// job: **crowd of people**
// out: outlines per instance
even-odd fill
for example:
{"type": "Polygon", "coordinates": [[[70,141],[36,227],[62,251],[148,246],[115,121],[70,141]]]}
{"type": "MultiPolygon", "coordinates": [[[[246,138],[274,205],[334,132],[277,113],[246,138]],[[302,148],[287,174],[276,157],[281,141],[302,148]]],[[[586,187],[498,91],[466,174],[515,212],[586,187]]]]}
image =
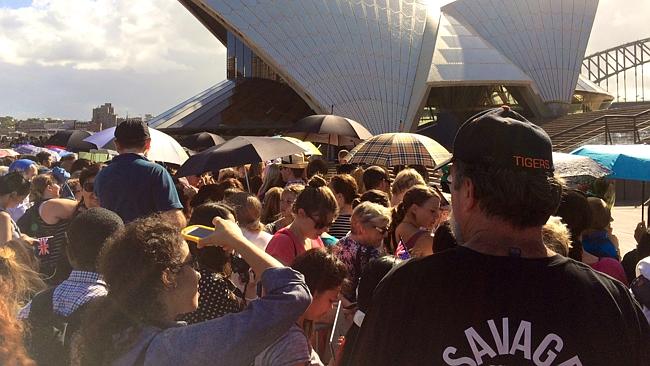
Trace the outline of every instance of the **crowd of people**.
{"type": "Polygon", "coordinates": [[[115,144],[119,155],[107,164],[96,164],[69,154],[57,161],[53,156],[3,158],[0,181],[0,363],[4,365],[409,365],[432,364],[459,365],[646,365],[650,362],[650,233],[642,222],[636,228],[637,248],[621,258],[618,240],[611,227],[611,204],[582,189],[570,188],[553,173],[551,141],[542,130],[505,106],[473,117],[458,130],[447,180],[440,186],[422,166],[381,167],[349,165],[347,151],[341,151],[335,171],[322,157],[299,155],[187,177],[176,177],[176,167],[147,160],[151,140],[147,125],[127,120],[115,129],[115,144]],[[194,224],[209,228],[210,233],[197,239],[181,231],[194,224]]]}

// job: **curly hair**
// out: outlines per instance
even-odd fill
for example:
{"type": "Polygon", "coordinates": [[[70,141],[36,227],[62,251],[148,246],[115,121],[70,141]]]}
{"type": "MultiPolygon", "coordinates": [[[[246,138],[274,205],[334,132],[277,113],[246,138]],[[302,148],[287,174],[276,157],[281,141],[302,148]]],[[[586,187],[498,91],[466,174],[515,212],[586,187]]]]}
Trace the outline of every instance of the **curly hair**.
{"type": "Polygon", "coordinates": [[[24,329],[21,321],[16,318],[16,313],[30,292],[35,291],[31,287],[28,274],[31,270],[21,263],[13,249],[6,247],[0,247],[0,293],[3,293],[0,297],[0,331],[0,364],[5,365],[35,365],[35,362],[30,359],[25,348],[23,343],[24,329]]]}
{"type": "Polygon", "coordinates": [[[92,305],[85,315],[81,326],[81,355],[83,364],[106,364],[131,347],[137,338],[139,329],[148,325],[161,326],[166,309],[161,299],[161,293],[165,289],[161,279],[164,271],[169,269],[173,271],[182,266],[180,248],[185,244],[179,230],[160,215],[153,215],[135,220],[111,237],[102,249],[99,259],[99,272],[103,274],[108,287],[108,295],[92,305]]]}

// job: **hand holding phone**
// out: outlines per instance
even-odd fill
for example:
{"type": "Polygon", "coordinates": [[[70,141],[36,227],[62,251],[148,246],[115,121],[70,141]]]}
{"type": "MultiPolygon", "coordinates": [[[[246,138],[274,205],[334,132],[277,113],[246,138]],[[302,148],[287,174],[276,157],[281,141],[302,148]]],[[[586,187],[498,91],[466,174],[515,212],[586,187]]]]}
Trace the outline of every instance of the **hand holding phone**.
{"type": "Polygon", "coordinates": [[[233,249],[237,250],[241,248],[233,247],[233,244],[248,242],[244,237],[240,229],[235,222],[225,219],[216,216],[213,220],[214,228],[212,233],[198,239],[197,243],[197,247],[200,248],[207,246],[219,246],[227,250],[233,249]]]}
{"type": "Polygon", "coordinates": [[[181,230],[181,234],[186,240],[191,241],[198,244],[200,240],[207,237],[213,233],[215,229],[213,228],[201,225],[191,225],[181,230]]]}

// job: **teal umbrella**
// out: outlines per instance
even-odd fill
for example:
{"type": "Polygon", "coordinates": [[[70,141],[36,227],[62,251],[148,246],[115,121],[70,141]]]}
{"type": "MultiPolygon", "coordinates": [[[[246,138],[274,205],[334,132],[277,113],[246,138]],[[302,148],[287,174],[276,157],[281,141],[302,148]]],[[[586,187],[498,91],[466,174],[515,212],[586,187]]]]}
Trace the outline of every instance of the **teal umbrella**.
{"type": "Polygon", "coordinates": [[[650,145],[586,145],[573,151],[571,154],[585,156],[589,157],[610,170],[609,178],[642,181],[650,181],[650,145]]]}
{"type": "Polygon", "coordinates": [[[645,182],[650,181],[650,145],[586,145],[573,151],[571,154],[590,157],[611,171],[609,178],[618,179],[641,181],[643,182],[641,207],[643,220],[644,216],[645,182]]]}

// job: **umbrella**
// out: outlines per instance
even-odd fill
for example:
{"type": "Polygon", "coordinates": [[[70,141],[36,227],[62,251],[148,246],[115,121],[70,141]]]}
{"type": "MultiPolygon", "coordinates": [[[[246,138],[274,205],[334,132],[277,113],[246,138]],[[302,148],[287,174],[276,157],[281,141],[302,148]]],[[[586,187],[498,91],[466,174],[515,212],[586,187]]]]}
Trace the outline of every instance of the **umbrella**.
{"type": "Polygon", "coordinates": [[[598,178],[611,174],[610,170],[604,167],[589,157],[562,153],[553,152],[553,162],[555,169],[555,171],[559,176],[564,178],[586,176],[598,178]]]}
{"type": "Polygon", "coordinates": [[[585,145],[573,151],[571,154],[583,156],[588,156],[611,171],[609,178],[618,179],[641,181],[643,182],[642,191],[642,202],[641,206],[642,212],[642,221],[644,216],[645,182],[650,181],[650,145],[585,145]]]}
{"type": "Polygon", "coordinates": [[[353,146],[357,141],[367,139],[373,136],[363,125],[353,120],[344,117],[333,115],[313,115],[304,118],[298,121],[287,131],[287,135],[309,141],[324,143],[337,146],[353,146]]]}
{"type": "Polygon", "coordinates": [[[422,135],[409,133],[388,133],[375,136],[367,140],[362,142],[351,151],[351,157],[348,163],[355,164],[364,164],[384,166],[388,167],[399,165],[422,165],[428,167],[438,168],[446,164],[450,161],[452,156],[450,152],[437,142],[430,138],[422,135]]]}
{"type": "Polygon", "coordinates": [[[21,155],[12,149],[6,148],[4,149],[0,149],[0,158],[6,157],[8,156],[15,157],[19,155],[21,155]]]}
{"type": "Polygon", "coordinates": [[[57,162],[60,158],[59,153],[53,150],[42,147],[35,146],[30,144],[22,144],[13,149],[13,150],[22,155],[36,155],[41,152],[47,152],[51,154],[57,162]]]}
{"type": "Polygon", "coordinates": [[[585,145],[573,151],[571,154],[589,157],[607,168],[611,171],[609,178],[642,181],[650,181],[650,145],[585,145]]]}
{"type": "Polygon", "coordinates": [[[190,157],[178,170],[177,175],[180,177],[192,175],[199,175],[208,171],[216,171],[223,168],[232,167],[269,160],[288,155],[304,153],[304,149],[298,145],[287,140],[275,137],[238,136],[220,145],[210,148],[190,157]]]}
{"type": "Polygon", "coordinates": [[[321,151],[311,142],[309,141],[303,141],[297,138],[286,136],[275,136],[275,137],[284,139],[289,141],[303,148],[305,156],[306,155],[322,155],[321,151]]]}
{"type": "MultiPolygon", "coordinates": [[[[149,128],[151,142],[150,149],[147,155],[150,160],[176,164],[181,165],[188,159],[188,155],[177,141],[170,136],[153,128],[149,128]]],[[[95,144],[99,148],[110,148],[114,139],[115,126],[101,131],[83,140],[95,144]]]]}
{"type": "Polygon", "coordinates": [[[218,145],[223,143],[227,141],[218,135],[212,133],[206,132],[200,132],[184,137],[181,141],[181,145],[191,150],[196,151],[202,151],[210,147],[218,145]]]}
{"type": "Polygon", "coordinates": [[[65,148],[65,150],[73,152],[86,151],[98,148],[95,144],[84,141],[87,138],[92,135],[90,132],[78,130],[65,130],[56,132],[43,144],[47,146],[55,146],[65,148]]]}

